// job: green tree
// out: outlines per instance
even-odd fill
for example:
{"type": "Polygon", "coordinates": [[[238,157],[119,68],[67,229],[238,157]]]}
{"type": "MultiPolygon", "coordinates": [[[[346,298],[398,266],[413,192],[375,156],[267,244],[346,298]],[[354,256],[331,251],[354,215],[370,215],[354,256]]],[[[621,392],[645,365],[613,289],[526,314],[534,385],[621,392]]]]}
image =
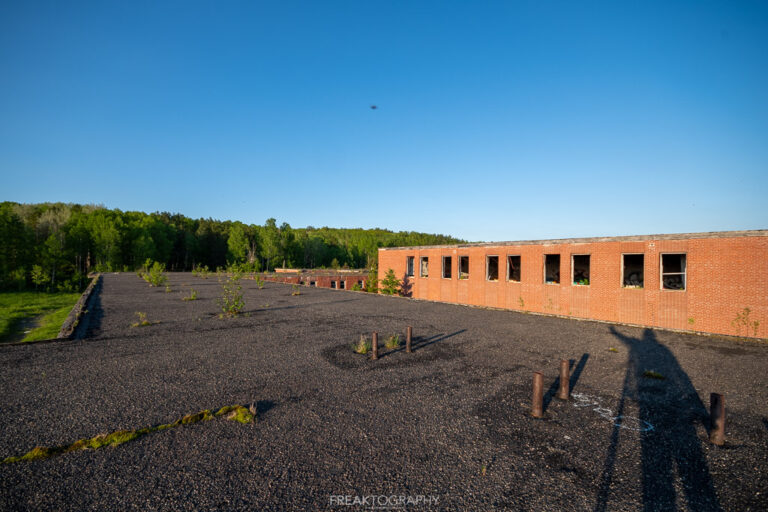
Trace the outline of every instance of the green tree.
{"type": "Polygon", "coordinates": [[[37,265],[33,265],[31,272],[31,278],[35,286],[36,290],[41,285],[45,285],[48,281],[48,277],[46,273],[41,266],[37,265]]]}
{"type": "Polygon", "coordinates": [[[366,292],[373,293],[379,293],[379,287],[378,272],[377,268],[374,264],[369,270],[367,279],[365,284],[365,288],[366,292]]]}
{"type": "Polygon", "coordinates": [[[382,284],[381,293],[387,295],[394,295],[398,293],[401,285],[400,281],[397,278],[393,269],[388,269],[385,275],[384,279],[382,279],[381,284],[382,284]]]}

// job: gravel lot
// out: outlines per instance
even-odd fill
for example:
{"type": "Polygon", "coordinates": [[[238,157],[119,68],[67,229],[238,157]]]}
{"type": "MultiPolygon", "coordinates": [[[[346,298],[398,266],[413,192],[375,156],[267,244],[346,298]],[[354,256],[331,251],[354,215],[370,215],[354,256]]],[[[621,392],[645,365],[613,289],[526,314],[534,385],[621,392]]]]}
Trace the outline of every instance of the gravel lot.
{"type": "Polygon", "coordinates": [[[0,465],[0,509],[11,510],[352,510],[371,507],[337,505],[331,496],[424,496],[437,498],[437,504],[408,506],[408,510],[767,510],[768,502],[768,345],[333,290],[302,288],[299,296],[291,296],[291,286],[269,283],[260,291],[252,281],[244,281],[247,317],[218,319],[215,299],[221,292],[215,276],[205,280],[186,274],[170,274],[171,293],[149,287],[134,274],[108,274],[92,308],[89,334],[85,340],[0,347],[0,458],[22,454],[37,445],[58,445],[103,433],[169,422],[189,413],[235,403],[257,405],[260,419],[249,425],[217,420],[154,433],[120,446],[67,454],[46,460],[0,465]],[[387,352],[376,362],[351,352],[350,345],[363,333],[404,334],[406,325],[414,326],[415,352],[387,352]],[[718,449],[707,444],[709,393],[725,393],[728,415],[726,447],[718,449]],[[544,371],[548,402],[544,420],[528,417],[531,373],[544,371]],[[560,359],[573,360],[572,401],[551,400],[560,359]],[[152,326],[132,329],[136,311],[146,312],[152,326]],[[190,285],[198,291],[200,300],[184,303],[190,285]],[[664,381],[641,377],[645,369],[661,373],[664,381]]]}

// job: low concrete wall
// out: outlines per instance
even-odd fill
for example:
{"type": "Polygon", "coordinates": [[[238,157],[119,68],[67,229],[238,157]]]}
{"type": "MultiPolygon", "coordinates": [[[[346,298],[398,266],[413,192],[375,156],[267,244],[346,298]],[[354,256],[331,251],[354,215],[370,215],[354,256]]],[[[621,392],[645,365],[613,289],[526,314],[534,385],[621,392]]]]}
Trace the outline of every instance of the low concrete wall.
{"type": "Polygon", "coordinates": [[[92,280],[70,312],[63,324],[57,336],[57,339],[72,339],[75,335],[77,329],[83,316],[88,310],[87,306],[94,291],[101,283],[102,278],[101,274],[97,274],[92,280]]]}

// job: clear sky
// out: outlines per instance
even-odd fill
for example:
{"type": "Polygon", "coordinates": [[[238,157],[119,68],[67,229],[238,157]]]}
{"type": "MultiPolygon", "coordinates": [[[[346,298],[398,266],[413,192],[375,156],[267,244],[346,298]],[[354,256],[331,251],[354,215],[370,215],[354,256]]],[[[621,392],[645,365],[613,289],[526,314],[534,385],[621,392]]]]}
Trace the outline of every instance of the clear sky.
{"type": "Polygon", "coordinates": [[[43,2],[26,0],[0,2],[0,201],[99,203],[124,210],[161,211],[262,224],[270,216],[294,226],[378,227],[449,234],[474,241],[768,228],[768,3],[761,1],[452,2],[216,1],[43,2]]]}

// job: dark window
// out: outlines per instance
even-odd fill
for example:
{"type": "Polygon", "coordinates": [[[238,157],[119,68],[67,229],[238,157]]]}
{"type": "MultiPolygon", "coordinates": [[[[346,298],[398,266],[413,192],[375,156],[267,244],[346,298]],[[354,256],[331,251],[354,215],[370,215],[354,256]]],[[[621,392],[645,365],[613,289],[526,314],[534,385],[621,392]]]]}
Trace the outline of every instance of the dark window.
{"type": "Polygon", "coordinates": [[[623,254],[623,286],[630,288],[644,288],[644,254],[623,254]]]}
{"type": "Polygon", "coordinates": [[[414,259],[416,259],[412,256],[408,256],[407,258],[406,265],[406,272],[407,276],[413,277],[414,275],[414,259]]]}
{"type": "Polygon", "coordinates": [[[442,277],[446,279],[452,279],[452,256],[444,256],[443,258],[442,273],[442,277]]]}
{"type": "Polygon", "coordinates": [[[345,289],[345,281],[343,280],[341,281],[340,282],[340,289],[345,289]]]}
{"type": "Polygon", "coordinates": [[[507,280],[515,282],[520,282],[521,278],[521,256],[508,256],[507,261],[507,280]]]}
{"type": "Polygon", "coordinates": [[[422,257],[420,261],[420,275],[423,279],[424,278],[428,277],[429,274],[428,269],[428,257],[422,257]]]}
{"type": "Polygon", "coordinates": [[[572,255],[572,283],[575,285],[581,285],[588,286],[590,283],[590,255],[572,255]]]}
{"type": "Polygon", "coordinates": [[[498,260],[499,260],[498,256],[487,256],[487,280],[492,281],[498,281],[498,260]]]}
{"type": "Polygon", "coordinates": [[[545,283],[560,284],[560,254],[546,254],[545,257],[545,283]]]}
{"type": "Polygon", "coordinates": [[[468,279],[469,275],[469,256],[459,256],[459,279],[468,279]]]}
{"type": "Polygon", "coordinates": [[[336,281],[331,281],[330,284],[332,289],[336,289],[337,286],[336,281]]]}
{"type": "Polygon", "coordinates": [[[316,285],[316,281],[310,281],[310,285],[311,287],[315,287],[316,285]]]}
{"type": "Polygon", "coordinates": [[[686,254],[662,254],[661,258],[662,266],[661,274],[662,280],[662,288],[669,290],[686,290],[686,254]]]}

